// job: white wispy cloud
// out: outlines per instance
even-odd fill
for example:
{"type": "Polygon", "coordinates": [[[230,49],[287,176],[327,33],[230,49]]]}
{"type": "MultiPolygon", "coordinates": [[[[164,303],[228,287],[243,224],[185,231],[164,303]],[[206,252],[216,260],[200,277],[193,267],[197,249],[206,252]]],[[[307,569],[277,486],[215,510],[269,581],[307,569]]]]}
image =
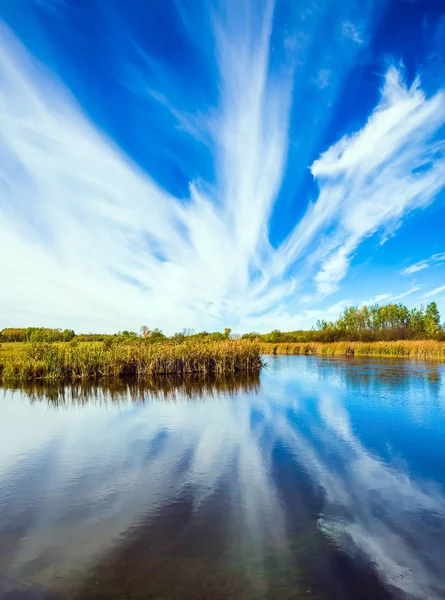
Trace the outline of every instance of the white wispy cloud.
{"type": "Polygon", "coordinates": [[[416,272],[420,271],[429,267],[429,265],[427,261],[418,261],[420,262],[414,264],[409,267],[408,267],[401,272],[402,275],[410,275],[416,272]]]}
{"type": "Polygon", "coordinates": [[[444,285],[437,287],[430,291],[424,294],[423,294],[422,298],[430,298],[438,295],[445,291],[445,285],[444,285]]]}
{"type": "Polygon", "coordinates": [[[375,304],[390,303],[404,298],[417,292],[421,287],[415,286],[410,289],[406,291],[399,294],[385,293],[378,294],[366,300],[362,300],[359,304],[361,306],[369,306],[375,304]]]}
{"type": "Polygon", "coordinates": [[[368,305],[376,303],[380,303],[384,301],[392,301],[399,300],[408,296],[414,293],[421,288],[417,286],[415,286],[410,289],[406,291],[399,294],[386,293],[378,294],[368,300],[361,302],[361,305],[368,305]]]}
{"type": "Polygon", "coordinates": [[[438,264],[445,262],[445,252],[440,252],[442,253],[437,253],[433,255],[429,258],[419,261],[413,264],[401,271],[401,275],[410,275],[417,272],[428,268],[433,265],[438,264]]]}
{"type": "Polygon", "coordinates": [[[361,241],[376,232],[392,229],[411,211],[428,204],[445,184],[443,146],[434,136],[445,122],[445,103],[442,91],[427,99],[418,81],[408,88],[395,66],[387,71],[380,101],[363,128],[333,145],[310,166],[320,193],[283,243],[274,249],[268,241],[269,219],[282,185],[288,152],[289,124],[295,63],[284,58],[278,68],[270,69],[270,45],[274,2],[265,2],[262,20],[228,2],[224,16],[215,16],[214,27],[220,94],[219,105],[193,128],[210,147],[216,175],[215,182],[190,181],[188,197],[179,200],[164,190],[88,120],[81,108],[59,82],[30,56],[4,25],[0,30],[0,75],[4,83],[0,97],[0,187],[0,270],[9,292],[0,296],[1,325],[40,323],[87,329],[137,328],[144,321],[171,331],[187,326],[198,328],[220,328],[228,324],[238,328],[268,329],[280,317],[293,320],[298,311],[294,298],[315,284],[317,299],[337,290],[361,241]],[[248,28],[245,19],[253,18],[248,28]]]}
{"type": "Polygon", "coordinates": [[[374,304],[378,304],[388,300],[392,298],[391,294],[387,293],[381,293],[383,294],[378,294],[368,299],[361,302],[360,301],[360,306],[369,306],[374,304]]]}
{"type": "MultiPolygon", "coordinates": [[[[1,97],[2,127],[2,205],[0,266],[3,276],[16,280],[9,294],[0,300],[3,315],[8,315],[8,320],[22,323],[51,313],[54,322],[71,318],[75,326],[120,327],[126,321],[134,326],[148,319],[170,330],[185,324],[219,328],[236,313],[250,310],[242,301],[248,291],[251,268],[260,269],[260,249],[264,244],[268,217],[278,190],[285,161],[291,78],[273,82],[268,79],[268,52],[273,3],[269,3],[260,31],[252,31],[252,37],[239,37],[235,24],[218,24],[217,42],[223,88],[220,109],[208,126],[214,139],[219,182],[210,197],[207,186],[191,181],[188,202],[184,204],[161,189],[88,122],[72,98],[35,63],[4,26],[1,31],[0,72],[8,87],[1,97]]],[[[278,299],[276,290],[251,301],[260,311],[278,299]]]]}
{"type": "Polygon", "coordinates": [[[444,143],[435,141],[434,135],[445,122],[445,96],[442,91],[428,99],[422,91],[418,79],[409,89],[404,82],[401,73],[393,65],[386,74],[380,102],[362,129],[353,135],[346,136],[326,151],[311,167],[312,173],[319,183],[320,191],[317,202],[310,208],[284,246],[283,253],[289,262],[295,259],[323,228],[329,227],[334,229],[315,250],[315,255],[320,259],[321,265],[315,279],[320,294],[328,294],[336,290],[346,273],[357,246],[367,237],[380,230],[396,229],[403,216],[415,209],[427,205],[445,184],[444,143]],[[419,166],[426,167],[418,171],[419,166]]]}
{"type": "Polygon", "coordinates": [[[325,68],[322,68],[318,73],[315,79],[315,82],[317,86],[321,89],[325,88],[329,85],[332,74],[330,70],[325,68]]]}
{"type": "Polygon", "coordinates": [[[358,44],[363,44],[364,42],[363,35],[359,26],[350,21],[345,21],[342,25],[341,29],[343,37],[351,40],[358,44]]]}
{"type": "Polygon", "coordinates": [[[397,295],[394,295],[390,298],[393,300],[399,300],[408,296],[420,290],[420,287],[416,286],[414,286],[414,287],[402,293],[397,295]]]}

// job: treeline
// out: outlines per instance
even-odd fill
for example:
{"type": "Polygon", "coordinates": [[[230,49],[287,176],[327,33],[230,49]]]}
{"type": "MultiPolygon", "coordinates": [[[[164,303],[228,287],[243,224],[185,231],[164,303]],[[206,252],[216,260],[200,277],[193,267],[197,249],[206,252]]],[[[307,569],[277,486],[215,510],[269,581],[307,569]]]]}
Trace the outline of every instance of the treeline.
{"type": "Polygon", "coordinates": [[[384,341],[430,339],[441,341],[445,341],[445,326],[441,324],[440,314],[436,302],[432,302],[425,307],[409,309],[403,304],[395,304],[347,307],[336,321],[329,322],[324,320],[318,321],[316,327],[310,330],[300,330],[289,332],[284,332],[276,330],[266,334],[251,333],[243,335],[241,338],[273,343],[288,342],[318,342],[359,341],[369,342],[374,341],[384,341]]]}
{"type": "Polygon", "coordinates": [[[115,342],[136,340],[143,339],[147,342],[153,343],[170,339],[179,342],[186,340],[191,341],[221,341],[235,336],[231,336],[231,329],[227,328],[222,332],[216,332],[210,333],[206,331],[196,333],[191,329],[185,329],[168,337],[158,328],[151,329],[146,326],[142,326],[139,332],[125,330],[112,334],[91,333],[85,334],[75,334],[74,330],[64,329],[66,330],[34,327],[22,328],[6,328],[0,331],[0,342],[111,342],[115,342]]]}
{"type": "Polygon", "coordinates": [[[0,342],[70,342],[75,336],[75,332],[69,328],[64,330],[39,327],[29,327],[27,328],[6,328],[0,331],[0,342]]]}
{"type": "MultiPolygon", "coordinates": [[[[301,330],[286,332],[275,330],[267,334],[251,333],[244,334],[241,338],[255,341],[276,343],[285,342],[303,342],[378,341],[429,339],[445,341],[445,325],[442,325],[439,311],[434,301],[426,306],[410,309],[402,304],[373,305],[360,307],[356,306],[346,308],[337,320],[330,322],[323,320],[317,322],[316,327],[310,330],[301,330]]],[[[189,328],[168,337],[159,328],[151,329],[147,326],[142,326],[138,332],[124,330],[113,334],[101,334],[97,333],[77,334],[71,329],[56,329],[32,327],[26,328],[8,328],[0,331],[0,342],[105,342],[109,343],[142,339],[153,343],[166,340],[181,342],[186,340],[193,341],[220,341],[230,338],[241,337],[232,334],[231,329],[227,328],[222,332],[211,332],[204,331],[196,333],[189,328]]]]}

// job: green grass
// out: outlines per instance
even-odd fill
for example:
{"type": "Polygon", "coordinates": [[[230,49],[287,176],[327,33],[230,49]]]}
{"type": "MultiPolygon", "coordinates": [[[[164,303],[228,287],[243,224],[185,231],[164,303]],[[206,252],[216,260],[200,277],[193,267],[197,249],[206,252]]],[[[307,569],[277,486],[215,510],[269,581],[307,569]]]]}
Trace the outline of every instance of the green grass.
{"type": "Polygon", "coordinates": [[[147,343],[144,339],[138,341],[109,343],[103,342],[36,343],[30,344],[2,344],[0,351],[0,382],[27,382],[35,380],[56,380],[71,381],[134,376],[144,378],[156,375],[175,374],[180,375],[194,373],[231,374],[243,371],[258,371],[262,364],[258,345],[247,341],[238,341],[227,340],[215,342],[197,341],[147,343]]]}
{"type": "Polygon", "coordinates": [[[16,355],[23,353],[30,344],[26,342],[2,342],[0,345],[0,361],[15,354],[16,355]]]}

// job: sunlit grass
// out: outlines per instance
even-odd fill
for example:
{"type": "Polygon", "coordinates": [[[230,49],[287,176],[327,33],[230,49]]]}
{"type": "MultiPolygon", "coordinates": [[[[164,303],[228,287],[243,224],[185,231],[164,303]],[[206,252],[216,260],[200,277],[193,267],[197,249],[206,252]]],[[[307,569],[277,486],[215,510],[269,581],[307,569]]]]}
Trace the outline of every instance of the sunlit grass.
{"type": "Polygon", "coordinates": [[[0,342],[0,361],[5,358],[14,354],[16,355],[24,352],[30,344],[26,342],[0,342]]]}
{"type": "Polygon", "coordinates": [[[0,382],[28,382],[38,380],[71,381],[105,379],[116,379],[132,376],[144,379],[156,375],[177,374],[232,374],[244,371],[259,371],[262,365],[261,354],[364,356],[394,357],[445,361],[445,342],[430,340],[414,340],[379,342],[285,343],[254,343],[243,340],[225,340],[215,341],[189,340],[178,343],[169,340],[152,344],[138,338],[137,341],[47,343],[4,343],[0,345],[0,382]]]}
{"type": "Polygon", "coordinates": [[[395,357],[445,361],[445,342],[441,342],[432,340],[406,340],[402,341],[360,342],[342,342],[320,343],[315,342],[301,343],[260,343],[261,352],[265,354],[310,355],[334,355],[395,357]]]}
{"type": "Polygon", "coordinates": [[[258,344],[240,340],[234,341],[229,339],[222,341],[187,341],[180,343],[170,342],[148,343],[143,340],[110,343],[102,342],[39,343],[2,345],[0,352],[0,380],[6,382],[23,382],[41,379],[71,381],[104,378],[118,378],[132,376],[142,378],[154,375],[200,373],[228,374],[243,371],[259,370],[262,365],[258,344]]]}

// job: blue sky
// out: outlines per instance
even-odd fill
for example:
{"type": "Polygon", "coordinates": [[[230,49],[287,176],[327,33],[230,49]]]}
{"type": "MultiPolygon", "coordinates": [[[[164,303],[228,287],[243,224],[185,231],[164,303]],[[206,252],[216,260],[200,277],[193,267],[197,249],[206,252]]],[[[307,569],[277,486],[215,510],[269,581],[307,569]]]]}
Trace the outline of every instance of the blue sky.
{"type": "Polygon", "coordinates": [[[346,304],[399,301],[415,306],[435,299],[445,316],[445,5],[440,0],[298,0],[163,0],[18,0],[0,5],[0,271],[2,279],[0,326],[39,325],[73,327],[78,331],[136,329],[143,323],[171,332],[187,327],[217,331],[228,325],[237,331],[287,330],[312,326],[318,318],[334,319],[346,304]]]}

